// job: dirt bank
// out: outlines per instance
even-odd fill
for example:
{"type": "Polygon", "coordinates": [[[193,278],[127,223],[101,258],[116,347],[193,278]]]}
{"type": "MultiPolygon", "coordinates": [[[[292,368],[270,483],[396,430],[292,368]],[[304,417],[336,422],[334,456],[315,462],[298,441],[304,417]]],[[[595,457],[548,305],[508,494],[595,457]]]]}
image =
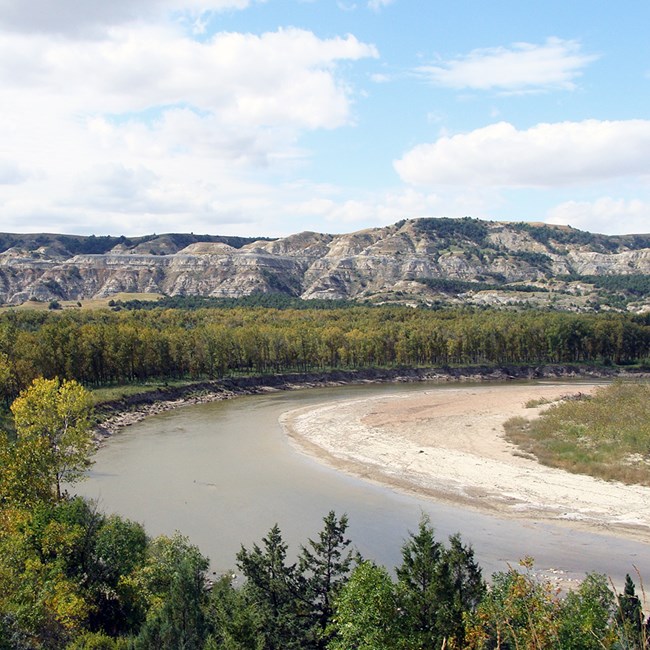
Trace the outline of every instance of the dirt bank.
{"type": "Polygon", "coordinates": [[[100,404],[96,409],[97,424],[94,432],[99,443],[120,429],[155,414],[185,406],[276,390],[290,390],[360,383],[389,382],[463,382],[502,381],[521,379],[568,378],[586,377],[597,378],[607,378],[637,376],[647,376],[647,373],[630,373],[622,369],[577,365],[506,366],[487,366],[408,368],[345,370],[315,373],[297,373],[240,377],[193,383],[182,387],[166,387],[100,404]]]}

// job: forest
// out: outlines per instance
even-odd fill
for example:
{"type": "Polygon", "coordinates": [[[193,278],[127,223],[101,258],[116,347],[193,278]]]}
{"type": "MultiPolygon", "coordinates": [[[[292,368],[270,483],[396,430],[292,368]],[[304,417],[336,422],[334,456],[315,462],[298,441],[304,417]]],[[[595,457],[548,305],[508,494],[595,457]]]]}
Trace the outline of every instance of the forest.
{"type": "Polygon", "coordinates": [[[648,648],[648,629],[635,582],[629,575],[621,594],[603,575],[591,574],[567,593],[536,573],[532,559],[487,578],[460,536],[436,540],[435,523],[423,518],[406,538],[399,567],[383,567],[359,556],[347,534],[347,516],[331,512],[323,517],[323,527],[298,549],[288,549],[278,524],[252,548],[243,547],[233,560],[233,574],[212,576],[208,559],[182,535],[150,538],[140,524],[100,512],[94,504],[68,495],[62,487],[79,481],[92,460],[93,388],[144,382],[154,379],[218,379],[222,377],[330,369],[420,367],[483,364],[586,364],[610,368],[618,365],[646,367],[650,359],[650,317],[621,314],[581,314],[347,306],[328,309],[310,309],[231,306],[221,308],[122,310],[5,311],[0,316],[0,393],[10,424],[0,438],[0,649],[257,649],[393,649],[648,648]]]}
{"type": "Polygon", "coordinates": [[[218,379],[228,375],[308,372],[327,369],[421,367],[485,364],[500,365],[581,364],[640,365],[650,362],[650,316],[613,313],[576,314],[559,312],[477,310],[465,309],[428,310],[405,307],[374,307],[352,306],[327,309],[244,307],[186,309],[29,311],[9,310],[0,314],[0,395],[6,406],[37,377],[74,379],[88,387],[143,382],[153,379],[218,379]]]}

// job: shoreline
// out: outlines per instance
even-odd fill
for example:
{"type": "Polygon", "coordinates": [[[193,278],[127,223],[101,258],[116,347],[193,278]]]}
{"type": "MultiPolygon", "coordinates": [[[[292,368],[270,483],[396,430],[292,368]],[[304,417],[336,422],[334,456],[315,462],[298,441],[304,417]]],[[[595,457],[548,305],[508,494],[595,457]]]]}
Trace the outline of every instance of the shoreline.
{"type": "Polygon", "coordinates": [[[291,373],[280,375],[264,375],[195,382],[179,388],[164,387],[100,404],[94,409],[98,420],[93,429],[93,434],[97,444],[101,445],[116,432],[148,417],[174,409],[198,404],[275,391],[332,387],[368,383],[454,383],[557,379],[586,379],[645,378],[650,377],[650,373],[644,371],[632,372],[615,368],[610,369],[572,364],[547,364],[526,366],[483,366],[381,369],[341,370],[327,372],[291,373]]]}
{"type": "MultiPolygon", "coordinates": [[[[544,466],[504,439],[502,425],[507,419],[520,415],[533,417],[545,407],[524,408],[528,400],[542,397],[551,400],[576,392],[576,384],[491,386],[487,384],[471,387],[460,385],[449,390],[377,397],[302,408],[282,414],[281,423],[292,444],[300,451],[340,471],[401,491],[499,516],[547,522],[650,543],[650,488],[607,481],[544,466]]],[[[594,391],[599,384],[580,385],[580,392],[594,391]]]]}
{"type": "MultiPolygon", "coordinates": [[[[416,405],[419,416],[405,418],[404,409],[394,410],[398,400],[408,407],[408,395],[349,401],[323,407],[308,407],[282,414],[281,424],[290,442],[300,451],[340,471],[398,490],[500,516],[544,520],[558,524],[650,543],[650,488],[618,484],[546,467],[529,458],[494,432],[511,416],[534,414],[535,409],[492,414],[488,445],[478,452],[443,444],[436,448],[435,441],[409,440],[409,430],[417,435],[428,419],[422,414],[427,405],[416,405]],[[385,440],[379,454],[341,453],[340,441],[330,435],[330,441],[314,439],[313,430],[331,431],[333,420],[329,412],[334,412],[335,428],[356,434],[357,451],[366,449],[372,433],[379,431],[385,440]],[[574,494],[596,494],[604,488],[610,495],[606,509],[597,501],[576,506],[571,497],[553,505],[548,488],[559,477],[573,483],[574,494]],[[504,458],[491,458],[495,450],[508,458],[507,466],[518,478],[500,486],[487,487],[481,483],[481,477],[494,475],[504,458]],[[426,458],[436,468],[453,468],[434,482],[418,464],[426,458]],[[519,489],[532,479],[543,481],[543,491],[523,493],[519,489]],[[479,467],[478,475],[463,476],[462,467],[479,467]],[[390,447],[396,447],[399,458],[390,457],[390,447]],[[406,438],[406,448],[395,443],[406,438]],[[380,407],[378,411],[367,410],[368,405],[380,407]]],[[[443,393],[489,389],[493,391],[534,390],[541,387],[524,381],[554,380],[605,381],[617,379],[648,378],[648,373],[562,365],[564,366],[435,368],[299,374],[236,378],[192,384],[181,388],[165,388],[104,404],[98,409],[101,418],[94,431],[98,446],[119,430],[152,415],[187,406],[260,393],[366,383],[437,383],[449,387],[443,393]],[[512,383],[507,386],[495,386],[498,381],[512,383]]],[[[462,419],[476,409],[476,401],[473,397],[456,416],[456,431],[477,426],[462,419]]],[[[576,383],[563,385],[564,392],[575,390],[576,383]]],[[[430,391],[419,391],[414,395],[428,395],[430,391]]],[[[479,414],[479,419],[487,422],[485,414],[479,414]]],[[[558,390],[558,384],[546,388],[558,390]]]]}

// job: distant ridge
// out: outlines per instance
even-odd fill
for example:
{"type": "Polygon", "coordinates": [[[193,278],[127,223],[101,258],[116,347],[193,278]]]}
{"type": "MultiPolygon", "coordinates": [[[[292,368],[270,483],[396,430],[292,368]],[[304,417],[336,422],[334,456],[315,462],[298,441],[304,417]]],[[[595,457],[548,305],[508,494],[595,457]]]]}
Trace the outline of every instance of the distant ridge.
{"type": "Polygon", "coordinates": [[[152,293],[174,296],[240,297],[260,293],[274,293],[307,300],[315,298],[419,305],[466,304],[478,306],[527,306],[577,310],[612,309],[642,312],[650,309],[650,234],[612,236],[591,233],[564,226],[528,223],[491,222],[468,218],[430,218],[402,220],[390,226],[337,235],[305,232],[275,239],[174,233],[138,237],[0,233],[0,303],[14,306],[27,301],[79,301],[125,293],[152,293]]]}

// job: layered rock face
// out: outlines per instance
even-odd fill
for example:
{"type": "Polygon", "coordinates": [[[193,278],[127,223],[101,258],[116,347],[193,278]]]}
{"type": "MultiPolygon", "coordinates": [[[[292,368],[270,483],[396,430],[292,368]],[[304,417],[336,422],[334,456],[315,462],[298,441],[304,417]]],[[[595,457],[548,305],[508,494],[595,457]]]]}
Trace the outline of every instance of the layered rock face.
{"type": "Polygon", "coordinates": [[[565,228],[461,219],[420,219],[402,221],[390,226],[337,235],[306,232],[275,240],[248,240],[210,237],[198,238],[185,235],[164,235],[106,244],[106,252],[90,254],[84,252],[90,238],[77,237],[73,248],[64,236],[0,236],[5,248],[0,253],[0,303],[15,305],[28,300],[79,300],[106,297],[122,292],[223,297],[239,297],[259,292],[281,293],[306,299],[314,298],[387,301],[432,300],[439,291],[436,281],[457,281],[467,302],[480,302],[478,294],[492,293],[498,303],[498,293],[523,295],[516,285],[526,285],[527,293],[547,293],[560,279],[569,294],[582,292],[570,276],[650,275],[650,235],[608,237],[565,228]]]}

